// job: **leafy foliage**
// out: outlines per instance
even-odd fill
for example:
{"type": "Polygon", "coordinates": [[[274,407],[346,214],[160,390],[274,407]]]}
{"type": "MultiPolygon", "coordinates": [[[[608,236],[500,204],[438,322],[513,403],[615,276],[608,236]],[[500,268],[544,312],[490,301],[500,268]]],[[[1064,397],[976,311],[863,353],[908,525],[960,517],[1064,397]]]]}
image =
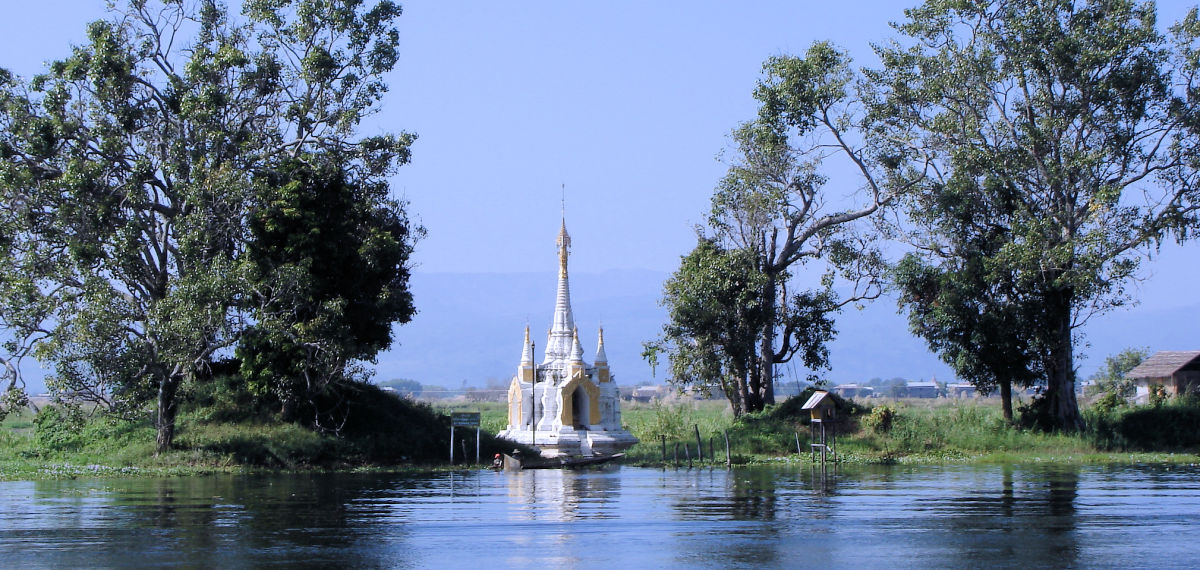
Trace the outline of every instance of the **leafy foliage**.
{"type": "MultiPolygon", "coordinates": [[[[173,440],[179,390],[208,375],[213,356],[237,342],[245,316],[240,311],[262,277],[245,257],[252,241],[251,212],[269,208],[275,196],[260,183],[270,174],[315,157],[331,160],[354,188],[377,196],[384,178],[409,159],[410,134],[353,138],[360,119],[374,111],[387,88],[381,78],[396,62],[398,7],[389,1],[247,0],[244,21],[236,21],[221,3],[129,0],[109,19],[88,25],[87,42],[28,82],[0,69],[0,325],[11,332],[6,365],[32,355],[55,366],[49,387],[62,398],[81,398],[133,414],[155,401],[158,450],[166,450],[173,440]]],[[[392,204],[390,220],[358,220],[393,224],[379,231],[404,243],[394,250],[406,252],[413,236],[391,226],[407,226],[402,210],[392,204]]],[[[371,249],[383,238],[364,240],[371,249]]]]}
{"type": "Polygon", "coordinates": [[[864,424],[875,433],[886,433],[891,431],[896,413],[894,409],[886,405],[879,405],[872,408],[870,413],[862,420],[864,424]]]}
{"type": "Polygon", "coordinates": [[[662,342],[669,355],[673,382],[682,386],[695,386],[704,391],[717,389],[732,403],[737,414],[745,411],[746,378],[756,358],[755,347],[758,332],[765,317],[764,302],[760,296],[764,277],[756,271],[752,257],[745,250],[726,251],[711,240],[702,239],[695,249],[682,260],[681,266],[664,286],[663,304],[669,307],[671,321],[664,328],[662,342]]]}
{"type": "Polygon", "coordinates": [[[1127,348],[1116,354],[1106,358],[1104,366],[1094,374],[1091,378],[1096,384],[1097,389],[1122,401],[1132,398],[1136,393],[1136,383],[1125,375],[1150,356],[1149,348],[1127,348]]]}
{"type": "MultiPolygon", "coordinates": [[[[290,417],[299,401],[310,402],[332,383],[354,380],[348,364],[357,360],[368,360],[391,344],[391,324],[407,322],[415,312],[407,286],[411,236],[400,204],[388,199],[386,184],[354,181],[332,161],[316,159],[306,162],[292,161],[265,175],[257,208],[248,221],[252,238],[248,251],[252,292],[248,299],[255,324],[241,336],[237,352],[242,373],[253,392],[281,401],[290,417]]],[[[323,426],[321,411],[314,409],[309,421],[314,425],[323,426]]]]}
{"type": "MultiPolygon", "coordinates": [[[[883,129],[908,138],[914,153],[903,157],[928,174],[908,203],[912,230],[909,236],[924,264],[965,287],[965,300],[977,307],[965,312],[1013,322],[1010,336],[979,337],[978,353],[997,350],[1018,358],[1016,370],[998,371],[985,365],[983,377],[1002,378],[1003,372],[1040,373],[1048,380],[1042,415],[1054,429],[1079,429],[1082,423],[1074,393],[1074,330],[1090,316],[1130,301],[1125,288],[1152,247],[1172,235],[1183,240],[1195,228],[1200,200],[1197,187],[1197,39],[1200,28],[1194,11],[1166,37],[1157,31],[1153,3],[1127,0],[978,2],[967,3],[932,0],[906,12],[909,19],[896,27],[906,37],[878,49],[884,68],[868,73],[877,85],[873,107],[883,129]],[[1014,347],[1029,343],[1039,362],[1028,362],[1014,347]]],[[[940,339],[936,324],[928,330],[944,358],[971,370],[981,357],[960,358],[965,341],[940,339]]]]}
{"type": "MultiPolygon", "coordinates": [[[[845,305],[878,296],[881,290],[882,259],[873,238],[858,224],[881,212],[894,198],[907,174],[895,170],[896,160],[881,160],[897,152],[894,142],[878,137],[862,100],[867,85],[858,83],[847,56],[827,43],[815,43],[803,57],[774,57],[764,63],[764,76],[754,92],[760,103],[758,118],[734,128],[731,165],[714,192],[708,224],[713,236],[705,239],[744,258],[743,266],[725,268],[744,274],[741,295],[746,296],[745,318],[738,327],[742,340],[722,343],[722,351],[735,357],[720,367],[713,360],[713,343],[696,335],[687,343],[673,342],[668,350],[673,362],[691,362],[681,381],[689,384],[697,377],[720,382],[736,413],[757,411],[774,402],[775,366],[798,357],[812,371],[827,366],[828,354],[825,345],[835,335],[831,315],[845,305]],[[830,196],[822,170],[823,161],[834,153],[850,160],[861,173],[861,190],[849,198],[830,196]],[[800,287],[801,293],[788,293],[793,271],[817,261],[825,265],[819,287],[800,287]],[[852,292],[839,298],[832,287],[838,277],[851,284],[852,292]]],[[[682,338],[676,333],[683,327],[699,333],[694,325],[682,327],[677,320],[667,327],[666,337],[682,338]]],[[[676,300],[668,290],[664,300],[671,306],[676,300]]],[[[682,310],[672,316],[688,317],[682,310]]]]}
{"type": "Polygon", "coordinates": [[[1120,450],[1154,450],[1163,451],[1194,450],[1200,446],[1200,403],[1192,396],[1171,402],[1147,406],[1111,408],[1092,407],[1084,413],[1088,422],[1087,434],[1103,449],[1120,450]]]}

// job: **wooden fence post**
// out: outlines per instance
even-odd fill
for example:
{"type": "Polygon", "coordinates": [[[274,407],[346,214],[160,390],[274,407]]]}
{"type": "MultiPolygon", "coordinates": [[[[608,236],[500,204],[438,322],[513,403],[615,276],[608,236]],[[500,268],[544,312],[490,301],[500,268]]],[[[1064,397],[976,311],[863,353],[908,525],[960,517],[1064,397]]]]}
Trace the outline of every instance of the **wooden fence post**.
{"type": "Polygon", "coordinates": [[[727,467],[731,467],[730,445],[729,440],[728,432],[727,430],[723,432],[725,445],[726,459],[727,467]]]}

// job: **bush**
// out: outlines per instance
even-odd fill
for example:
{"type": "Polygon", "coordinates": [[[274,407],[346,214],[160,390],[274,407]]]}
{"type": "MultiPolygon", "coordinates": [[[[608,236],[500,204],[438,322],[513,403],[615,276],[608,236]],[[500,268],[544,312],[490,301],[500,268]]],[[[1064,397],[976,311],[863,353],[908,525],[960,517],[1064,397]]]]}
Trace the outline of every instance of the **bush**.
{"type": "Polygon", "coordinates": [[[1166,388],[1158,384],[1150,385],[1149,398],[1151,405],[1157,408],[1165,404],[1169,398],[1166,388]]]}
{"type": "Polygon", "coordinates": [[[1130,408],[1109,408],[1094,406],[1085,411],[1084,416],[1087,426],[1087,433],[1093,444],[1102,449],[1116,450],[1172,451],[1194,449],[1200,445],[1200,403],[1193,399],[1185,398],[1154,405],[1130,408]]]}
{"type": "Polygon", "coordinates": [[[641,428],[645,439],[652,441],[657,441],[664,436],[670,441],[685,439],[689,438],[691,426],[691,410],[682,403],[670,404],[657,401],[653,403],[653,414],[649,416],[649,420],[641,428]]]}
{"type": "Polygon", "coordinates": [[[82,444],[82,429],[85,423],[85,419],[79,408],[74,406],[48,406],[41,407],[34,419],[34,428],[35,440],[39,447],[48,450],[58,451],[78,449],[82,444]]]}
{"type": "Polygon", "coordinates": [[[196,420],[207,422],[234,422],[260,420],[268,417],[279,408],[276,403],[273,410],[266,399],[257,397],[247,389],[245,381],[237,374],[221,374],[198,382],[187,396],[185,405],[195,410],[196,420]]]}
{"type": "Polygon", "coordinates": [[[869,414],[864,419],[864,424],[875,433],[886,433],[891,431],[895,412],[891,407],[884,405],[874,406],[869,414]]]}
{"type": "Polygon", "coordinates": [[[1097,399],[1093,405],[1098,411],[1105,413],[1111,412],[1127,404],[1126,398],[1120,392],[1114,391],[1106,391],[1097,399]]]}
{"type": "Polygon", "coordinates": [[[1017,425],[1024,429],[1031,429],[1047,433],[1056,431],[1056,421],[1050,411],[1048,399],[1043,395],[1035,398],[1028,403],[1018,406],[1017,413],[1017,425]]]}
{"type": "MultiPolygon", "coordinates": [[[[789,421],[805,425],[810,424],[811,416],[810,411],[801,409],[807,401],[818,389],[810,386],[799,395],[788,399],[776,406],[770,409],[769,414],[772,419],[784,421],[789,421]]],[[[835,420],[839,425],[839,430],[844,429],[852,426],[856,418],[868,412],[869,408],[843,398],[835,393],[829,392],[829,397],[834,400],[835,420]]]]}

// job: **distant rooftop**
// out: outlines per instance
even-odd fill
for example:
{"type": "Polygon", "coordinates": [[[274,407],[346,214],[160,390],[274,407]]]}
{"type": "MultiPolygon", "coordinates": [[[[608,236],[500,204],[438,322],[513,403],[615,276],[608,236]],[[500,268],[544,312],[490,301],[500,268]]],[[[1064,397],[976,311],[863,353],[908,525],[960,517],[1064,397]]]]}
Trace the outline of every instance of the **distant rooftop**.
{"type": "Polygon", "coordinates": [[[1178,371],[1191,366],[1200,368],[1200,351],[1158,351],[1125,375],[1129,378],[1163,378],[1170,377],[1178,371]]]}

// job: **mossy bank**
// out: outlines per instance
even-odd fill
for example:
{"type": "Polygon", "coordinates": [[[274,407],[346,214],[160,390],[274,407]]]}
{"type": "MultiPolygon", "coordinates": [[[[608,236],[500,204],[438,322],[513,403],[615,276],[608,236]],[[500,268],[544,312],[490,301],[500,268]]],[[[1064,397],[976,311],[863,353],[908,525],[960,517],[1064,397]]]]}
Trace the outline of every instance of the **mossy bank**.
{"type": "MultiPolygon", "coordinates": [[[[1153,406],[1095,406],[1085,409],[1086,430],[1076,433],[1047,433],[1005,422],[995,400],[868,400],[869,406],[839,399],[837,420],[832,427],[839,462],[885,464],[992,463],[1200,463],[1200,402],[1183,398],[1153,406]]],[[[800,410],[804,396],[735,420],[724,403],[712,401],[641,404],[626,408],[625,419],[642,442],[629,450],[629,461],[643,465],[726,464],[725,440],[728,436],[730,463],[811,463],[808,411],[800,410]]]]}
{"type": "MultiPolygon", "coordinates": [[[[295,470],[439,470],[478,466],[448,464],[450,411],[480,411],[482,416],[481,454],[484,462],[495,453],[511,451],[514,444],[493,437],[506,424],[506,407],[500,403],[456,403],[437,407],[401,398],[370,385],[358,385],[345,402],[350,412],[335,432],[280,420],[233,400],[228,391],[215,390],[194,399],[180,416],[180,432],[171,451],[154,454],[154,428],[149,418],[131,421],[46,406],[36,415],[28,412],[5,419],[0,430],[0,479],[203,475],[211,473],[295,470]]],[[[838,420],[835,424],[837,462],[874,464],[1009,463],[1127,464],[1150,463],[1200,463],[1200,402],[1183,398],[1150,406],[1098,405],[1085,410],[1088,428],[1081,433],[1045,433],[1006,423],[993,400],[871,400],[868,406],[838,399],[838,420]]],[[[624,424],[642,441],[627,451],[626,464],[648,466],[725,465],[725,437],[729,442],[729,464],[806,465],[810,463],[808,413],[800,409],[801,397],[735,420],[724,401],[683,401],[624,404],[624,424]]],[[[456,432],[456,457],[474,462],[474,431],[456,432]]]]}
{"type": "MultiPolygon", "coordinates": [[[[0,426],[0,480],[90,476],[168,476],[236,472],[295,470],[431,470],[456,468],[448,463],[451,424],[446,414],[430,405],[401,398],[368,384],[356,384],[341,403],[346,409],[335,428],[314,426],[301,421],[286,421],[239,401],[234,392],[215,390],[191,400],[180,415],[177,438],[169,451],[155,454],[155,429],[149,414],[142,418],[122,419],[112,414],[89,413],[84,409],[43,405],[37,415],[29,411],[7,417],[0,426]]],[[[486,458],[497,452],[513,450],[513,444],[496,439],[486,428],[481,435],[480,452],[486,458]]],[[[470,446],[458,441],[474,462],[474,430],[469,431],[470,446]]]]}

